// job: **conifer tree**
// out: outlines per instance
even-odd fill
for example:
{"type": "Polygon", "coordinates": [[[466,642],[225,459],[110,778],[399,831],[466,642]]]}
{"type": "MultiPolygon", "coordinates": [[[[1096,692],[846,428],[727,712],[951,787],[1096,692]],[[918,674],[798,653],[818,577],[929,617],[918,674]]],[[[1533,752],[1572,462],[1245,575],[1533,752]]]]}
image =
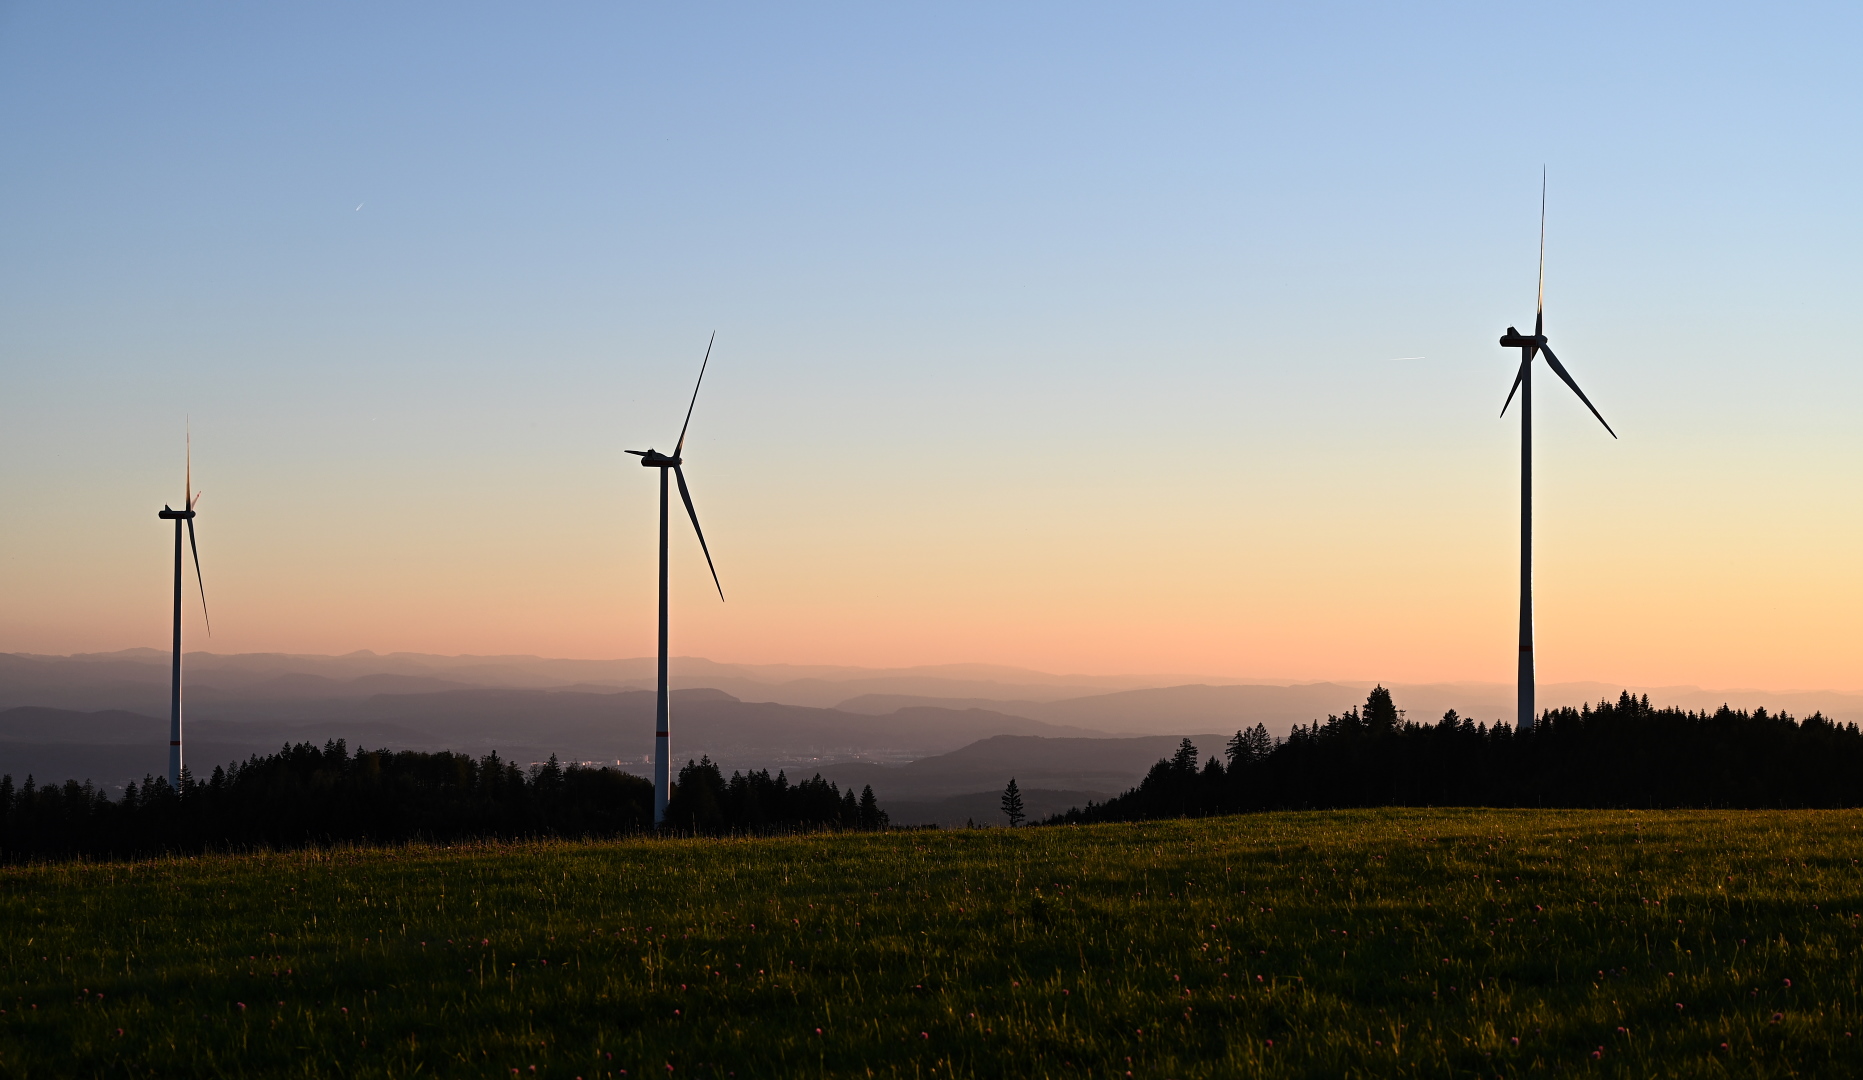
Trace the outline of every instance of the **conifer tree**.
{"type": "Polygon", "coordinates": [[[1196,772],[1199,753],[1198,749],[1186,736],[1181,742],[1172,759],[1173,768],[1185,774],[1192,774],[1196,772]]]}
{"type": "Polygon", "coordinates": [[[1015,779],[1011,778],[1003,793],[1001,799],[1001,807],[1012,828],[1020,825],[1025,818],[1023,800],[1015,779]]]}

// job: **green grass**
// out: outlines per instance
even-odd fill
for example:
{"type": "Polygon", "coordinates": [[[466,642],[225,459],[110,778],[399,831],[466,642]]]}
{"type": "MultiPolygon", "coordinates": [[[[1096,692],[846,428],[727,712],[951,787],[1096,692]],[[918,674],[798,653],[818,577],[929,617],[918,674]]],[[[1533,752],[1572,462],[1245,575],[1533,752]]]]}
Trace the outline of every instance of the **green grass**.
{"type": "Polygon", "coordinates": [[[1262,815],[1135,826],[345,851],[0,869],[0,1073],[9,1076],[367,1076],[612,1077],[802,1076],[1307,1077],[1532,1075],[1744,1077],[1860,1075],[1863,812],[1374,811],[1262,815]]]}

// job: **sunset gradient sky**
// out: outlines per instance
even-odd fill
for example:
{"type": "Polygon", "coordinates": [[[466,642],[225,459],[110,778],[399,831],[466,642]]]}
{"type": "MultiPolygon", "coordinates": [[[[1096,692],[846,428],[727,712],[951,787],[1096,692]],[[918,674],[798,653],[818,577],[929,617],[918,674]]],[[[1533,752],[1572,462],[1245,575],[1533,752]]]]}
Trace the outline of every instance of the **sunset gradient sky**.
{"type": "Polygon", "coordinates": [[[1548,335],[1622,440],[1613,442],[1563,388],[1537,383],[1540,679],[1863,690],[1863,424],[1858,421],[1863,9],[1847,5],[841,5],[0,5],[0,496],[12,510],[0,556],[0,650],[55,653],[166,645],[171,534],[154,512],[181,499],[183,418],[192,418],[212,640],[190,614],[191,645],[219,652],[393,650],[618,657],[653,651],[655,477],[622,451],[672,444],[707,334],[719,337],[688,445],[688,472],[729,602],[717,601],[688,528],[676,532],[674,651],[729,661],[897,665],[978,660],[1081,673],[1174,672],[1285,679],[1512,680],[1519,426],[1497,416],[1516,362],[1494,339],[1532,321],[1540,170],[1549,167],[1548,335]]]}

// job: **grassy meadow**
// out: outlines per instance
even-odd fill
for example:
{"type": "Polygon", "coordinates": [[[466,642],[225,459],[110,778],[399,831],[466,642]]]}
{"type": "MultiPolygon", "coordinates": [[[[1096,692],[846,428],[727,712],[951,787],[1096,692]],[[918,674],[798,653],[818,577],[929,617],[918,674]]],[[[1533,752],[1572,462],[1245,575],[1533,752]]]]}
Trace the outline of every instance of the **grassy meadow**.
{"type": "Polygon", "coordinates": [[[1863,812],[1386,811],[1287,813],[1094,827],[331,851],[0,868],[0,1067],[6,1077],[166,1076],[882,1077],[1862,1076],[1863,812]]]}

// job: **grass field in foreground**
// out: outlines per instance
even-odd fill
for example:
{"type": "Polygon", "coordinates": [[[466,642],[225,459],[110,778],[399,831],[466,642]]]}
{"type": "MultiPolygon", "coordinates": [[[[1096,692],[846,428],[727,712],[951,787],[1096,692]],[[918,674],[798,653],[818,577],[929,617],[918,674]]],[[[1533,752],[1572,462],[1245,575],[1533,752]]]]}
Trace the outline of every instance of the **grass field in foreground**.
{"type": "Polygon", "coordinates": [[[0,869],[0,1073],[10,1077],[219,1076],[755,1077],[816,1075],[1125,1077],[1574,1075],[1743,1077],[1863,1075],[1859,1002],[1863,812],[1397,811],[1260,815],[1139,825],[825,836],[793,839],[636,841],[320,852],[0,869]]]}

